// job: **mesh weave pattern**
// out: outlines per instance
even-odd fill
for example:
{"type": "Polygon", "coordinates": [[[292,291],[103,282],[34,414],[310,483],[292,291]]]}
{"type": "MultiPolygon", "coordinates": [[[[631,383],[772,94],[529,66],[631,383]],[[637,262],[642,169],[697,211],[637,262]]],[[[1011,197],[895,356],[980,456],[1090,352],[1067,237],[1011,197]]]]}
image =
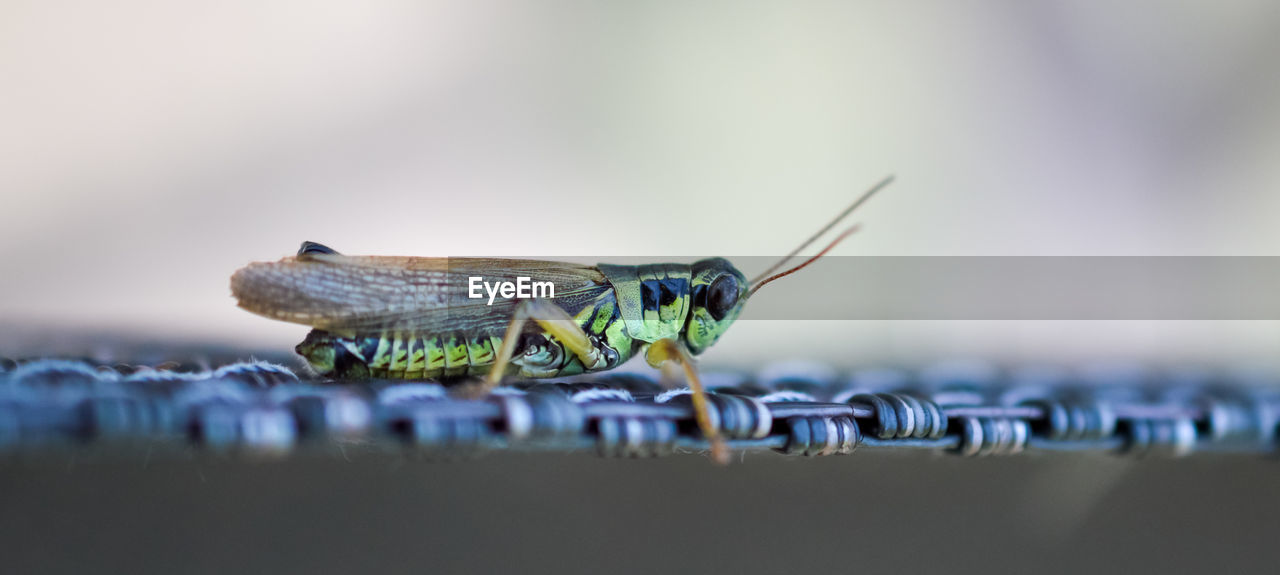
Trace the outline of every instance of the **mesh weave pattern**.
{"type": "MultiPolygon", "coordinates": [[[[568,380],[515,382],[479,399],[464,399],[437,383],[343,382],[310,381],[284,366],[263,362],[237,362],[211,370],[181,371],[129,366],[104,367],[75,360],[45,360],[0,363],[0,449],[19,450],[89,442],[124,447],[167,445],[260,455],[298,453],[308,445],[339,441],[427,451],[462,452],[495,449],[560,450],[593,449],[603,456],[644,457],[707,449],[693,418],[687,389],[664,390],[653,378],[635,374],[606,374],[568,380]]],[[[1093,451],[1132,456],[1182,456],[1204,451],[1266,453],[1276,448],[1280,382],[1269,377],[1180,372],[1071,373],[1054,371],[934,368],[913,371],[863,370],[844,376],[822,366],[795,365],[752,373],[707,372],[713,421],[732,449],[812,456],[847,454],[859,449],[926,449],[966,456],[1002,456],[1034,451],[1093,451]]]]}

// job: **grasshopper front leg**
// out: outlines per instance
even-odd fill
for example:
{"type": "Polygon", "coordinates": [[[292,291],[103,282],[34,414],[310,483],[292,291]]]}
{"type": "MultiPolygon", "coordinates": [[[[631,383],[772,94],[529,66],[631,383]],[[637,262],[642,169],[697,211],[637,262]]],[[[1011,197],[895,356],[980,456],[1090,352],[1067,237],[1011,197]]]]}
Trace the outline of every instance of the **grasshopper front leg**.
{"type": "Polygon", "coordinates": [[[652,343],[646,353],[646,360],[652,367],[661,368],[671,362],[678,364],[683,369],[686,381],[692,393],[692,402],[696,421],[705,438],[710,442],[712,461],[722,465],[729,463],[729,454],[726,444],[711,421],[706,393],[700,381],[692,355],[682,343],[674,339],[663,339],[652,343]]]}

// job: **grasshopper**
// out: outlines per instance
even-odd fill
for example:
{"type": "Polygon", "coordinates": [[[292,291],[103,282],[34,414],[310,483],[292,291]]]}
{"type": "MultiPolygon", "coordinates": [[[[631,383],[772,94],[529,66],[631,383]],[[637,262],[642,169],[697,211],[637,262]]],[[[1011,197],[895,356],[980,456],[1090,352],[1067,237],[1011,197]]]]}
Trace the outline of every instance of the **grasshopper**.
{"type": "Polygon", "coordinates": [[[750,281],[725,258],[709,258],[689,264],[595,265],[516,259],[347,256],[314,242],[304,242],[297,254],[274,262],[254,262],[232,274],[230,288],[240,307],[264,317],[311,326],[312,330],[295,349],[319,375],[340,379],[450,379],[483,376],[483,382],[469,391],[480,394],[498,385],[504,376],[546,378],[609,370],[638,355],[668,376],[671,365],[679,366],[690,389],[696,420],[716,462],[725,462],[729,454],[708,413],[706,394],[695,368],[694,357],[714,345],[739,316],[746,302],[764,285],[803,269],[827,253],[858,227],[847,228],[816,255],[782,273],[774,273],[892,180],[892,175],[874,186],[796,249],[750,281]],[[544,297],[531,297],[519,288],[542,284],[544,297]]]}

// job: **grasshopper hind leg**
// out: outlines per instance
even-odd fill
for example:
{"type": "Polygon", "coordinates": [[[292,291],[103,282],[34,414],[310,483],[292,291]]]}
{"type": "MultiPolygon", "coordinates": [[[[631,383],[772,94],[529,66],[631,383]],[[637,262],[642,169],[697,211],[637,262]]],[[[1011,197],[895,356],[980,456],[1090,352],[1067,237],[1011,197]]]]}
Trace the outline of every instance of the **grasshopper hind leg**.
{"type": "Polygon", "coordinates": [[[481,392],[490,390],[498,385],[508,368],[528,321],[533,321],[544,331],[562,344],[564,348],[575,355],[586,369],[605,367],[609,359],[604,352],[593,343],[590,337],[571,315],[555,304],[542,300],[525,300],[518,305],[503,337],[492,367],[485,381],[481,392]]]}
{"type": "MultiPolygon", "coordinates": [[[[547,333],[554,337],[579,358],[585,367],[602,366],[609,361],[604,353],[593,344],[589,336],[568,313],[558,306],[542,300],[526,300],[519,304],[504,336],[493,367],[483,385],[476,392],[482,394],[497,386],[510,363],[521,334],[528,321],[533,321],[547,333]]],[[[692,355],[683,344],[673,339],[663,339],[650,344],[645,358],[651,366],[662,368],[674,363],[683,369],[685,380],[691,389],[696,421],[704,437],[711,443],[711,457],[716,463],[727,464],[729,457],[727,446],[711,421],[706,393],[698,376],[692,355]]]]}

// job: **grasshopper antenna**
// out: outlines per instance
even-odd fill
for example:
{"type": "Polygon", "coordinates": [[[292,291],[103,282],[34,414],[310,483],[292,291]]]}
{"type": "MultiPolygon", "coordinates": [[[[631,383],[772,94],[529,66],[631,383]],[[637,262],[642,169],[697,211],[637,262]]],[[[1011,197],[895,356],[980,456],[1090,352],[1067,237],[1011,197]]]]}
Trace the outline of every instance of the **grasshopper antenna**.
{"type": "MultiPolygon", "coordinates": [[[[752,293],[765,283],[778,278],[772,277],[762,283],[761,280],[780,268],[812,243],[824,235],[876,193],[890,184],[895,180],[895,175],[889,175],[871,188],[840,213],[831,221],[783,258],[755,277],[749,283],[756,286],[752,289],[752,293]]],[[[803,267],[813,260],[809,261],[783,275],[787,275],[803,267]]],[[[827,248],[833,247],[838,240],[827,248]]],[[[848,230],[842,236],[852,232],[848,230]]]]}
{"type": "Polygon", "coordinates": [[[763,280],[753,284],[747,295],[747,300],[757,291],[762,287],[773,281],[792,274],[806,267],[819,259],[825,255],[843,240],[854,233],[859,230],[859,225],[855,224],[842,232],[831,242],[817,254],[811,257],[802,263],[783,272],[778,273],[763,280]]]}

